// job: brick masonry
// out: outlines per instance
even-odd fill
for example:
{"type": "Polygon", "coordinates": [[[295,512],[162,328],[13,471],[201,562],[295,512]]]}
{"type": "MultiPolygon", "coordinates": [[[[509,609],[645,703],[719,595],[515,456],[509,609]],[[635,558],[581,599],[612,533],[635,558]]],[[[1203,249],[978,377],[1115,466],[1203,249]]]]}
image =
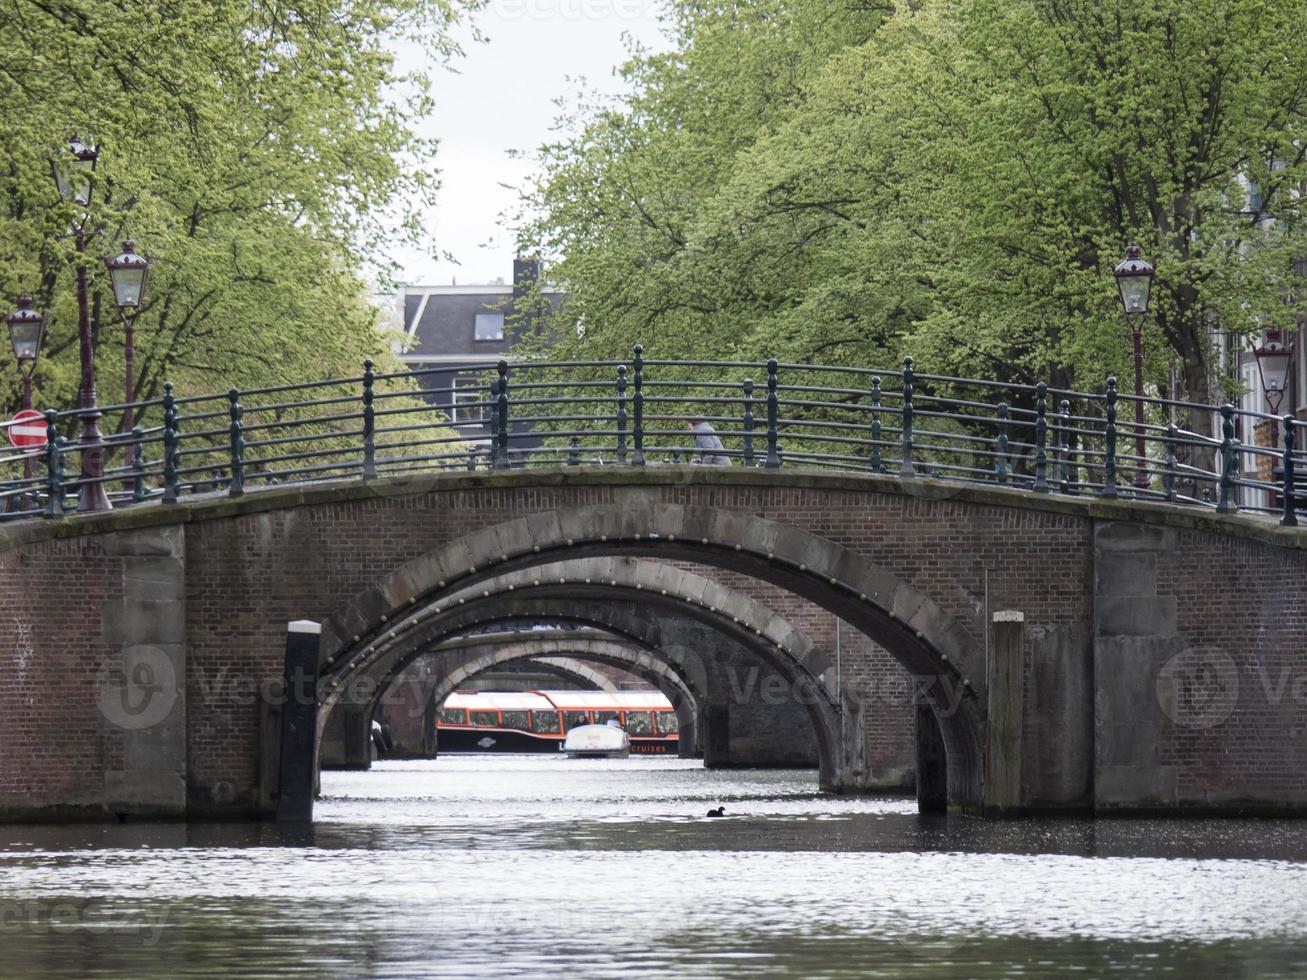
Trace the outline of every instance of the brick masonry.
{"type": "MultiPolygon", "coordinates": [[[[235,501],[221,499],[4,528],[0,540],[0,573],[6,584],[0,618],[0,732],[7,746],[0,772],[0,812],[9,817],[106,814],[131,809],[107,773],[162,771],[175,763],[166,744],[147,746],[104,717],[105,676],[131,667],[129,646],[161,638],[127,635],[113,613],[143,580],[132,566],[133,537],[152,528],[182,528],[176,554],[185,588],[171,609],[184,609],[185,651],[175,670],[183,685],[186,813],[249,812],[255,808],[259,763],[259,686],[280,673],[288,619],[332,620],[396,569],[472,533],[528,515],[673,505],[796,528],[830,544],[831,563],[848,551],[901,582],[895,598],[929,597],[930,615],[906,607],[894,620],[863,608],[837,586],[827,595],[792,573],[816,613],[753,581],[752,593],[791,614],[830,652],[835,614],[877,635],[879,650],[840,631],[852,686],[890,675],[888,648],[917,672],[932,659],[894,631],[905,623],[936,630],[955,654],[936,669],[983,691],[987,612],[1012,608],[1025,613],[1022,787],[1029,808],[1307,810],[1307,532],[1282,530],[1254,518],[1221,518],[1176,507],[1060,498],[887,479],[666,467],[647,471],[441,475],[423,492],[391,496],[384,487],[352,484],[307,491],[270,490],[235,501]]],[[[721,581],[751,576],[760,560],[712,560],[721,581]]],[[[174,812],[166,792],[152,805],[145,789],[141,812],[174,812]]],[[[664,540],[640,545],[640,554],[658,558],[664,540]]],[[[667,558],[693,561],[688,542],[667,558]]],[[[610,553],[632,550],[614,541],[610,553]]]]}

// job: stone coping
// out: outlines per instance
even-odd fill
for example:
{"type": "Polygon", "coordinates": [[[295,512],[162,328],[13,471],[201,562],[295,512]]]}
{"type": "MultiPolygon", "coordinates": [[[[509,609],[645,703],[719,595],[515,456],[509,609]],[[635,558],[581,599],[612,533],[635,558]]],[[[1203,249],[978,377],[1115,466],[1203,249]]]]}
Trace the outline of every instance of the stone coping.
{"type": "Polygon", "coordinates": [[[234,498],[220,491],[184,497],[174,505],[150,502],[103,513],[72,513],[57,519],[36,518],[0,525],[0,552],[42,542],[214,520],[325,504],[402,499],[407,496],[499,489],[686,486],[807,489],[884,494],[928,500],[947,500],[1098,520],[1128,522],[1201,531],[1307,551],[1307,526],[1281,527],[1274,518],[1218,514],[1207,508],[1162,502],[1036,493],[1028,490],[952,482],[940,479],[793,468],[777,469],[657,464],[648,466],[586,466],[528,469],[432,472],[429,487],[409,493],[403,489],[412,484],[412,476],[297,484],[252,490],[234,498]]]}

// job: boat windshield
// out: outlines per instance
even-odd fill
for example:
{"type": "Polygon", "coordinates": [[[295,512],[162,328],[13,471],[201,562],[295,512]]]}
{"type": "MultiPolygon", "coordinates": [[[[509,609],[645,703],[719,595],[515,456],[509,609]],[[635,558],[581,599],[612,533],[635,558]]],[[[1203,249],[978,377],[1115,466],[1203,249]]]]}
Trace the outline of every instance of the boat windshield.
{"type": "Polygon", "coordinates": [[[446,724],[463,725],[467,724],[466,709],[460,708],[446,708],[441,710],[440,715],[440,722],[446,724]]]}
{"type": "Polygon", "coordinates": [[[567,730],[590,724],[588,712],[584,711],[566,711],[564,714],[564,719],[567,730]]]}
{"type": "Polygon", "coordinates": [[[656,718],[658,729],[661,734],[676,734],[679,729],[679,723],[675,712],[665,711],[661,711],[656,714],[656,718]]]}

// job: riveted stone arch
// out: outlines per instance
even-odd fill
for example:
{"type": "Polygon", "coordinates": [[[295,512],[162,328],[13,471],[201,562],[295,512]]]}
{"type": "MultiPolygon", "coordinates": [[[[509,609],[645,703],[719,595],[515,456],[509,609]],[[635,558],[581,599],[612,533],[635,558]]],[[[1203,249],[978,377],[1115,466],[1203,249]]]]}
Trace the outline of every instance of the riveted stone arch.
{"type": "MultiPolygon", "coordinates": [[[[654,650],[664,642],[661,621],[658,615],[646,606],[610,600],[569,601],[566,617],[559,617],[557,600],[539,598],[532,600],[520,591],[501,595],[500,602],[463,608],[462,614],[448,620],[450,642],[474,641],[476,635],[468,632],[500,624],[518,622],[525,618],[565,618],[571,623],[602,631],[622,639],[643,650],[654,650]]],[[[702,664],[668,657],[655,661],[674,670],[693,699],[695,707],[707,699],[708,692],[702,664]]],[[[386,688],[403,666],[396,668],[391,663],[379,680],[364,685],[372,705],[378,692],[386,688]]],[[[327,725],[328,717],[335,708],[330,706],[320,714],[320,731],[327,725]]],[[[344,702],[337,699],[336,707],[344,702]]]]}
{"type": "MultiPolygon", "coordinates": [[[[509,607],[487,607],[485,603],[469,608],[467,616],[448,620],[446,638],[433,648],[419,651],[416,656],[448,649],[479,644],[482,634],[468,632],[499,623],[518,621],[525,617],[562,618],[611,635],[615,641],[636,652],[615,665],[634,672],[655,684],[665,675],[672,677],[676,690],[683,690],[693,704],[707,696],[699,671],[677,658],[656,656],[660,640],[658,618],[645,609],[642,617],[634,609],[620,616],[602,611],[613,606],[608,602],[592,602],[581,609],[571,608],[565,617],[558,612],[557,606],[544,597],[528,600],[521,594],[509,607]]],[[[411,659],[378,659],[367,672],[371,680],[364,688],[371,692],[369,710],[373,710],[378,700],[411,659]]],[[[523,641],[537,634],[520,632],[523,641]]],[[[600,658],[592,653],[592,659],[600,658]]]]}
{"type": "MultiPolygon", "coordinates": [[[[661,661],[648,650],[614,638],[573,639],[567,640],[524,636],[511,641],[485,644],[486,649],[473,660],[454,667],[432,690],[431,698],[439,703],[465,681],[476,675],[501,664],[530,659],[552,663],[556,658],[601,663],[620,668],[663,689],[670,686],[680,696],[693,701],[694,697],[682,675],[669,663],[661,661]]],[[[471,648],[478,651],[482,644],[471,648]]]]}
{"type": "Polygon", "coordinates": [[[950,803],[980,809],[983,778],[983,648],[970,631],[919,590],[849,548],[789,525],[733,510],[659,502],[646,493],[634,490],[618,494],[620,503],[537,513],[478,530],[409,562],[360,593],[324,626],[323,651],[330,665],[343,658],[347,662],[403,628],[412,615],[499,576],[566,557],[649,556],[732,569],[782,587],[834,613],[882,647],[912,675],[922,679],[921,695],[938,717],[947,752],[950,803]]]}
{"type": "Polygon", "coordinates": [[[482,654],[477,660],[459,665],[446,675],[432,688],[429,697],[437,706],[462,683],[478,674],[510,662],[528,660],[556,666],[556,661],[563,658],[607,664],[627,671],[655,685],[669,700],[677,710],[679,720],[683,728],[688,727],[692,736],[697,723],[697,699],[682,676],[671,664],[660,661],[648,651],[614,639],[594,639],[581,642],[553,641],[541,638],[536,640],[524,638],[516,642],[499,644],[482,654]]]}
{"type": "MultiPolygon", "coordinates": [[[[819,677],[829,665],[827,654],[787,620],[764,605],[694,573],[660,563],[617,556],[595,556],[591,558],[548,563],[535,569],[516,569],[454,594],[407,619],[407,629],[395,628],[383,644],[375,644],[343,661],[341,655],[328,655],[324,664],[327,680],[322,716],[326,715],[353,678],[367,672],[380,676],[396,671],[459,627],[461,614],[486,609],[501,609],[504,599],[528,599],[570,604],[580,599],[623,598],[705,623],[755,654],[790,686],[796,705],[809,716],[816,743],[821,783],[832,788],[844,785],[845,766],[838,706],[819,677]]],[[[556,604],[549,615],[565,615],[556,604]]]]}
{"type": "Polygon", "coordinates": [[[538,666],[549,672],[581,683],[585,683],[602,692],[616,693],[620,688],[606,675],[594,668],[592,664],[598,662],[577,657],[524,656],[519,659],[533,666],[538,666]]]}
{"type": "MultiPolygon", "coordinates": [[[[450,635],[466,640],[476,637],[466,632],[502,623],[511,623],[534,618],[562,618],[574,625],[589,627],[626,641],[635,649],[650,651],[657,650],[664,640],[661,615],[644,604],[607,599],[569,602],[566,616],[559,616],[556,601],[542,598],[531,598],[520,592],[502,594],[500,603],[467,608],[449,621],[450,635]]],[[[702,664],[686,662],[680,659],[655,659],[654,664],[668,668],[690,697],[690,717],[680,719],[692,737],[693,747],[697,754],[699,731],[698,707],[708,699],[708,692],[702,664]]],[[[677,696],[665,691],[670,699],[680,708],[677,696]]],[[[390,681],[382,680],[382,687],[390,681]]]]}
{"type": "MultiPolygon", "coordinates": [[[[681,722],[693,731],[697,723],[696,714],[699,699],[677,665],[658,658],[649,646],[632,639],[613,636],[556,638],[544,633],[516,633],[466,636],[462,638],[470,642],[454,647],[444,644],[429,652],[438,653],[455,649],[480,655],[476,660],[459,664],[446,673],[431,689],[425,699],[437,706],[465,680],[501,664],[524,660],[542,661],[558,670],[566,670],[581,680],[595,680],[599,688],[607,679],[602,674],[591,678],[571,666],[560,666],[553,661],[561,659],[607,664],[627,671],[656,686],[676,706],[681,722]]],[[[368,709],[369,718],[392,687],[388,681],[379,685],[368,709]]]]}

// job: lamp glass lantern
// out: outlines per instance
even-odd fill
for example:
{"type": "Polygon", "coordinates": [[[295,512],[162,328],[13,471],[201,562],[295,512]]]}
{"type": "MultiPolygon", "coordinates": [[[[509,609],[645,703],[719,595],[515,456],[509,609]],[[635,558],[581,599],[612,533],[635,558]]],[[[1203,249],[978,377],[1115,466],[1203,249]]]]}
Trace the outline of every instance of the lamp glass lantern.
{"type": "Polygon", "coordinates": [[[99,147],[87,144],[74,135],[70,141],[68,154],[62,154],[52,161],[52,173],[61,198],[83,207],[89,207],[92,193],[93,176],[98,158],[99,147]]]}
{"type": "Polygon", "coordinates": [[[14,354],[21,366],[28,366],[35,362],[39,354],[47,317],[32,308],[30,296],[23,294],[18,301],[18,309],[6,318],[14,354]]]}
{"type": "Polygon", "coordinates": [[[152,263],[151,259],[136,253],[134,241],[123,242],[123,251],[118,255],[104,261],[109,273],[117,306],[123,310],[139,308],[143,298],[145,286],[152,263]]]}
{"type": "Polygon", "coordinates": [[[1138,245],[1132,244],[1127,247],[1125,259],[1114,268],[1114,275],[1116,279],[1124,312],[1128,315],[1142,315],[1148,312],[1154,270],[1152,266],[1141,258],[1141,251],[1138,245]]]}
{"type": "Polygon", "coordinates": [[[1280,404],[1288,387],[1294,349],[1293,339],[1277,328],[1269,328],[1264,331],[1260,344],[1253,351],[1266,400],[1273,414],[1278,413],[1280,404]]]}

